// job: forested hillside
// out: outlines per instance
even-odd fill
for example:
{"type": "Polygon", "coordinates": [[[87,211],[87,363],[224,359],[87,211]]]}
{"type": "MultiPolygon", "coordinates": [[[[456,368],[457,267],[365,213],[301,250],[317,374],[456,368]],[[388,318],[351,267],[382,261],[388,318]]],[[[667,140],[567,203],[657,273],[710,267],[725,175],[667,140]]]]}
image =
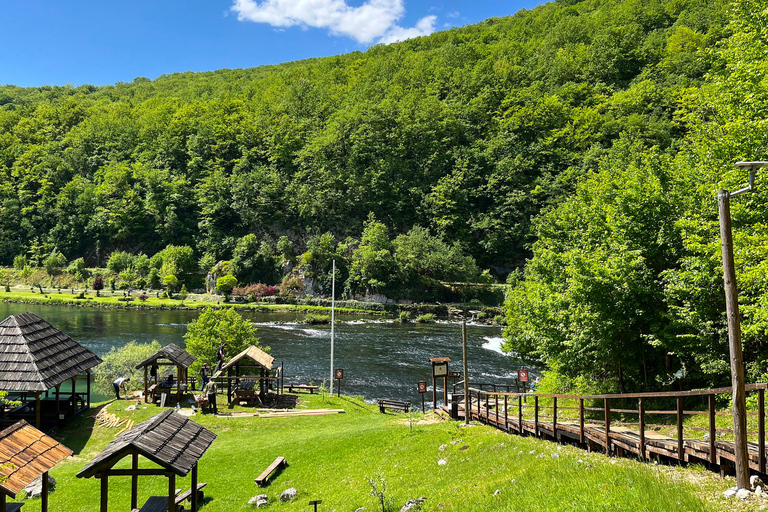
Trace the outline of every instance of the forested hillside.
{"type": "MultiPolygon", "coordinates": [[[[682,97],[676,119],[690,131],[675,153],[646,148],[633,137],[625,134],[600,160],[600,164],[579,183],[575,194],[537,220],[534,254],[507,301],[508,348],[553,368],[553,382],[614,390],[674,388],[731,384],[716,192],[720,189],[734,191],[747,185],[748,172],[734,168],[734,162],[768,160],[768,1],[739,0],[731,6],[729,30],[733,34],[709,53],[712,67],[704,86],[690,90],[682,97]]],[[[743,344],[749,382],[767,382],[768,368],[768,177],[758,175],[755,192],[733,199],[732,210],[736,265],[741,304],[743,344]]]]}
{"type": "MultiPolygon", "coordinates": [[[[589,0],[552,2],[511,16],[363,52],[254,69],[178,74],[107,86],[0,88],[0,263],[9,264],[21,253],[38,262],[56,249],[70,260],[81,257],[91,266],[116,249],[152,255],[169,245],[188,246],[207,263],[233,258],[236,251],[299,254],[313,247],[335,255],[352,275],[348,289],[385,290],[393,266],[403,262],[386,257],[402,246],[403,254],[424,254],[434,244],[457,261],[465,275],[429,275],[435,279],[476,279],[478,270],[468,256],[503,279],[509,270],[523,266],[536,238],[549,239],[547,224],[531,224],[541,210],[563,204],[586,172],[623,151],[627,161],[636,162],[642,150],[653,146],[657,161],[675,153],[691,119],[675,116],[688,89],[698,87],[711,64],[710,49],[726,35],[726,2],[697,0],[589,0]],[[425,242],[411,253],[408,246],[425,242]]],[[[266,282],[280,277],[256,272],[248,279],[266,282]]]]}

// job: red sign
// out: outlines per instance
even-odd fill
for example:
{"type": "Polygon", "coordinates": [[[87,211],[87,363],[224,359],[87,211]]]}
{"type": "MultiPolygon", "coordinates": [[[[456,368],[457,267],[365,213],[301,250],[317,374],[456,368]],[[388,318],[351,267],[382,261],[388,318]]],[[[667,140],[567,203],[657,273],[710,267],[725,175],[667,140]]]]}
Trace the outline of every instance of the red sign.
{"type": "Polygon", "coordinates": [[[527,382],[529,381],[529,377],[528,370],[524,369],[519,369],[518,372],[518,381],[521,382],[527,382]]]}
{"type": "Polygon", "coordinates": [[[342,369],[336,369],[335,372],[335,378],[340,380],[344,378],[343,376],[344,370],[342,369]]]}
{"type": "Polygon", "coordinates": [[[427,391],[427,383],[422,381],[418,383],[418,392],[421,393],[426,393],[427,391]]]}

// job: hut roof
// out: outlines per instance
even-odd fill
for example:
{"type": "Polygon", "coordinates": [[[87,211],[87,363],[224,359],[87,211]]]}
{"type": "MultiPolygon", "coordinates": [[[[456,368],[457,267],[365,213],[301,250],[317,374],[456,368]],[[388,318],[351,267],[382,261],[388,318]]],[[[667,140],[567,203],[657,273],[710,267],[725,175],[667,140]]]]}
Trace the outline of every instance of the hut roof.
{"type": "Polygon", "coordinates": [[[0,389],[11,391],[46,391],[101,363],[101,359],[96,355],[44,320],[31,312],[9,316],[0,323],[0,389]]]}
{"type": "Polygon", "coordinates": [[[73,453],[70,449],[40,431],[22,420],[0,432],[0,460],[4,463],[8,462],[13,465],[1,470],[0,474],[8,478],[0,484],[0,490],[13,497],[25,487],[44,473],[50,470],[59,462],[73,453]]]}
{"type": "Polygon", "coordinates": [[[152,356],[136,366],[137,369],[150,365],[157,361],[158,359],[165,358],[184,368],[189,368],[194,362],[196,358],[183,349],[172,343],[167,345],[152,356]]]}
{"type": "Polygon", "coordinates": [[[215,434],[171,409],[166,410],[117,437],[98,455],[78,473],[76,477],[91,477],[103,470],[107,470],[128,454],[135,453],[141,454],[153,462],[182,476],[186,476],[216,438],[215,434]]]}
{"type": "Polygon", "coordinates": [[[255,346],[251,345],[240,353],[235,356],[226,364],[220,369],[223,371],[231,367],[244,358],[249,358],[266,369],[271,370],[274,362],[274,358],[262,350],[255,346]]]}

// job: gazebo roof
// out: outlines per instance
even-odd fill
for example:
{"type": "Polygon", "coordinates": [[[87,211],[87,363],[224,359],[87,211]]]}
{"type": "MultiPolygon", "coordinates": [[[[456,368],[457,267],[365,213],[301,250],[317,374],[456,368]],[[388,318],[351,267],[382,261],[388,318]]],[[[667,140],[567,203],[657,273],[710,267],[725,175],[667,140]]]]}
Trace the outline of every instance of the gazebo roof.
{"type": "Polygon", "coordinates": [[[77,477],[91,477],[102,471],[107,470],[128,454],[137,453],[182,477],[188,474],[216,438],[215,434],[171,409],[166,410],[117,437],[98,455],[78,473],[77,477]]]}
{"type": "Polygon", "coordinates": [[[0,470],[0,475],[8,478],[0,484],[0,491],[13,497],[33,481],[52,468],[59,462],[73,453],[70,449],[40,431],[22,420],[0,432],[0,461],[12,463],[10,467],[0,470]]]}
{"type": "Polygon", "coordinates": [[[30,312],[21,314],[9,316],[0,323],[0,389],[11,391],[46,391],[101,363],[101,358],[38,316],[30,312]]]}
{"type": "Polygon", "coordinates": [[[261,366],[268,370],[272,369],[274,358],[262,350],[255,346],[251,345],[240,353],[235,356],[220,369],[223,371],[234,366],[240,361],[245,358],[249,358],[261,366]]]}
{"type": "Polygon", "coordinates": [[[137,369],[153,364],[159,359],[163,358],[167,359],[184,368],[189,368],[194,362],[196,358],[183,349],[172,343],[167,345],[152,356],[136,366],[137,369]]]}

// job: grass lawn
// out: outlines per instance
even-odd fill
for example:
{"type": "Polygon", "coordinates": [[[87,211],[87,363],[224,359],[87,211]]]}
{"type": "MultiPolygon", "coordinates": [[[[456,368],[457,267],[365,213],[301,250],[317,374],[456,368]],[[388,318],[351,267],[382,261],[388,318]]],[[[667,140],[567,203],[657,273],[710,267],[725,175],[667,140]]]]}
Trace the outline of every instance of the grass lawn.
{"type": "MultiPolygon", "coordinates": [[[[617,510],[636,511],[705,511],[734,510],[734,504],[719,497],[734,482],[698,468],[663,467],[589,453],[579,449],[539,440],[508,435],[485,426],[462,427],[456,422],[435,420],[430,414],[411,429],[405,416],[379,415],[378,408],[349,397],[331,398],[302,394],[299,408],[344,408],[347,413],[339,415],[292,418],[223,417],[199,416],[192,418],[219,435],[200,463],[200,481],[208,483],[202,509],[207,512],[249,510],[248,499],[264,492],[271,500],[267,510],[310,511],[309,499],[322,499],[321,511],[382,510],[372,495],[368,479],[385,479],[388,510],[399,510],[409,498],[428,497],[421,510],[428,511],[551,511],[617,510]],[[289,464],[265,489],[258,489],[252,480],[278,456],[284,456],[289,464]],[[291,486],[300,492],[294,502],[280,503],[280,493],[291,486]]],[[[99,507],[99,480],[75,478],[75,474],[116,436],[118,430],[94,426],[94,419],[81,415],[66,428],[52,434],[74,450],[76,455],[51,471],[59,485],[50,497],[51,510],[62,512],[98,511],[99,507]]],[[[129,507],[130,477],[110,478],[110,511],[127,511],[129,507]]],[[[124,412],[136,400],[109,403],[109,412],[140,422],[161,411],[157,406],[141,404],[135,411],[124,412]]],[[[167,479],[160,477],[139,477],[140,504],[150,495],[167,494],[167,479]]],[[[24,512],[40,511],[40,500],[29,500],[24,512]]],[[[758,510],[759,502],[738,503],[740,510],[758,510]]],[[[177,479],[176,488],[189,488],[189,478],[177,479]]],[[[127,467],[130,459],[126,457],[118,467],[127,467]]]]}

